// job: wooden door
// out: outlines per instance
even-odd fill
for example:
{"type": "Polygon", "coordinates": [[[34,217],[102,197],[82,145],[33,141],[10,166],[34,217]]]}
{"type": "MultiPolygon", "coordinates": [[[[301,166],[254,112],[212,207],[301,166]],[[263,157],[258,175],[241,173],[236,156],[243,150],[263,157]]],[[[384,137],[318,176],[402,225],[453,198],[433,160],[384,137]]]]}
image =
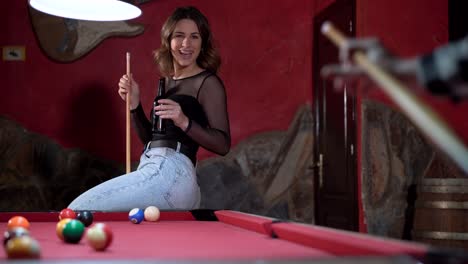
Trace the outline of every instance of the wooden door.
{"type": "Polygon", "coordinates": [[[347,84],[338,92],[333,89],[331,80],[323,80],[320,76],[320,70],[324,65],[338,62],[338,48],[326,38],[319,30],[324,21],[331,21],[334,25],[348,36],[354,36],[354,26],[355,0],[341,0],[336,1],[317,16],[314,21],[314,56],[313,69],[314,73],[313,104],[315,119],[314,135],[315,139],[315,161],[319,166],[315,166],[315,224],[353,231],[358,231],[358,211],[355,142],[356,142],[355,107],[354,88],[347,84]]]}

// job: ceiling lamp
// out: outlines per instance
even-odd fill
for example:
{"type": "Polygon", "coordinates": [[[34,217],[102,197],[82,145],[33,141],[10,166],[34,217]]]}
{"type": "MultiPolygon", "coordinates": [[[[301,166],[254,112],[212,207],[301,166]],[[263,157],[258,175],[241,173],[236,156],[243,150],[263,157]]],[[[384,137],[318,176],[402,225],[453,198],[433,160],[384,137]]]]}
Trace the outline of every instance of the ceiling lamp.
{"type": "Polygon", "coordinates": [[[61,17],[81,20],[100,21],[117,21],[133,19],[141,15],[141,10],[137,7],[128,3],[116,0],[29,0],[30,6],[39,11],[52,15],[61,17]]]}

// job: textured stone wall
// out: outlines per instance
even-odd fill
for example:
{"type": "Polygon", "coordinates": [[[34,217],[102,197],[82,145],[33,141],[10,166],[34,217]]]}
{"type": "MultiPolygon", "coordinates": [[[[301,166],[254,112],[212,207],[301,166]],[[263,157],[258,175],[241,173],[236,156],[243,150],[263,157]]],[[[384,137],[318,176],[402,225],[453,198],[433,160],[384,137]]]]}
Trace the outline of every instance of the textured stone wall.
{"type": "Polygon", "coordinates": [[[407,120],[403,115],[385,105],[372,101],[364,101],[362,107],[362,196],[366,222],[369,233],[384,236],[401,238],[403,234],[408,191],[410,186],[416,183],[417,179],[421,178],[432,154],[432,150],[418,132],[407,120]]]}
{"type": "Polygon", "coordinates": [[[285,219],[290,219],[303,222],[312,223],[314,218],[313,172],[310,168],[313,162],[313,143],[312,128],[313,122],[311,110],[308,105],[304,105],[298,111],[287,132],[275,131],[258,134],[247,139],[241,143],[225,157],[219,157],[200,162],[197,172],[202,192],[202,208],[227,208],[285,219]]]}
{"type": "Polygon", "coordinates": [[[4,117],[0,117],[0,211],[27,211],[60,210],[67,206],[71,200],[92,186],[123,173],[123,168],[118,164],[100,159],[76,149],[65,149],[50,139],[28,131],[23,127],[15,122],[4,117]]]}

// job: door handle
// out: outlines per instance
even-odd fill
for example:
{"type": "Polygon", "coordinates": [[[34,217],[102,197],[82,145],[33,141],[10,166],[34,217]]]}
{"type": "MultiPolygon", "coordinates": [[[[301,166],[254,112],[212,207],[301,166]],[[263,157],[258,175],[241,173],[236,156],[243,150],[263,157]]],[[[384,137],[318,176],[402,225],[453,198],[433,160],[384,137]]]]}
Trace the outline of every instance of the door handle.
{"type": "Polygon", "coordinates": [[[321,152],[319,155],[319,160],[316,165],[318,167],[319,181],[319,188],[322,189],[323,185],[323,155],[321,152]]]}
{"type": "Polygon", "coordinates": [[[319,183],[319,188],[321,189],[323,186],[323,168],[324,164],[323,159],[323,154],[320,153],[318,162],[314,163],[313,164],[313,165],[308,168],[311,169],[315,171],[315,169],[318,169],[319,183]]]}

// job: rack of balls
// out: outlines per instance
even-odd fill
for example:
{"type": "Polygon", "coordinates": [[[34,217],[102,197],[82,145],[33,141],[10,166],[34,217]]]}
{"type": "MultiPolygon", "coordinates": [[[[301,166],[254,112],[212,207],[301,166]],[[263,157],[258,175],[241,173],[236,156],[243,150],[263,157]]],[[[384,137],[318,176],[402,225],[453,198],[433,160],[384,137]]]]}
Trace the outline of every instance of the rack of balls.
{"type": "MultiPolygon", "coordinates": [[[[111,245],[113,238],[113,234],[111,228],[105,223],[93,223],[93,215],[91,211],[76,211],[66,208],[59,212],[59,220],[56,225],[56,234],[58,238],[66,243],[78,244],[85,236],[89,245],[97,251],[104,251],[111,245]]],[[[24,216],[14,216],[7,222],[7,229],[4,233],[3,245],[9,259],[31,259],[40,258],[41,252],[39,243],[30,233],[30,223],[24,216]]],[[[130,210],[128,218],[133,224],[140,224],[143,220],[153,222],[159,221],[160,215],[160,210],[155,206],[149,206],[144,210],[137,208],[130,210]]]]}
{"type": "Polygon", "coordinates": [[[91,211],[74,211],[68,208],[64,208],[59,215],[59,221],[56,226],[56,233],[59,239],[67,243],[79,243],[84,236],[88,244],[97,251],[104,251],[111,245],[113,238],[112,231],[109,226],[104,223],[97,223],[93,224],[93,215],[91,211]]]}

